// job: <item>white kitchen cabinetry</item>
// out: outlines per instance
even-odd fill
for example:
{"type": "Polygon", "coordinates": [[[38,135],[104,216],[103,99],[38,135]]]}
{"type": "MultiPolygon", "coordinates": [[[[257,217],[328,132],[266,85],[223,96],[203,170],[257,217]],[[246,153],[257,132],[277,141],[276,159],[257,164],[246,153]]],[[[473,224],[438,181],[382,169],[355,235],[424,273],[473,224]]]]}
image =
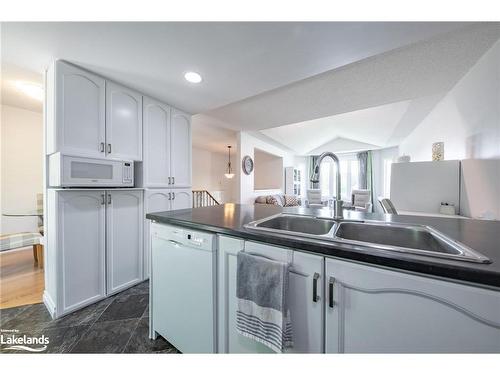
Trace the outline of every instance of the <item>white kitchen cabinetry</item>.
{"type": "Polygon", "coordinates": [[[144,96],[143,100],[144,126],[144,143],[143,166],[143,186],[152,187],[165,187],[169,186],[171,182],[170,165],[170,155],[171,151],[170,142],[171,137],[170,132],[170,123],[171,107],[150,98],[144,96]]]}
{"type": "Polygon", "coordinates": [[[139,190],[107,190],[107,244],[106,248],[107,262],[107,290],[108,294],[112,294],[127,288],[143,280],[143,192],[139,190]]]}
{"type": "Polygon", "coordinates": [[[53,226],[51,233],[55,238],[49,238],[50,243],[54,243],[50,250],[55,250],[55,254],[48,254],[48,268],[51,272],[50,277],[58,277],[58,282],[47,286],[52,298],[57,307],[57,315],[62,315],[106,297],[105,249],[106,237],[105,227],[106,213],[104,201],[105,190],[74,190],[72,191],[52,191],[48,197],[51,210],[49,217],[49,225],[53,226]]]}
{"type": "Polygon", "coordinates": [[[144,151],[143,168],[137,175],[137,181],[140,186],[155,188],[185,188],[191,186],[191,133],[190,116],[167,105],[150,98],[144,97],[143,109],[144,115],[144,151]]]}
{"type": "Polygon", "coordinates": [[[65,190],[54,190],[50,189],[47,196],[48,223],[46,265],[48,275],[44,299],[49,301],[48,306],[53,317],[61,316],[102,299],[109,295],[142,281],[143,233],[143,219],[142,190],[107,190],[77,189],[65,190]]]}
{"type": "Polygon", "coordinates": [[[183,209],[192,208],[192,190],[190,189],[173,189],[172,188],[171,193],[172,191],[171,210],[178,210],[183,209]]]}
{"type": "Polygon", "coordinates": [[[236,285],[237,255],[239,251],[246,251],[284,262],[289,262],[292,266],[289,289],[292,324],[294,332],[294,348],[288,352],[307,353],[323,353],[323,301],[324,297],[323,288],[323,257],[294,251],[287,249],[242,240],[224,236],[219,236],[218,290],[219,338],[219,352],[226,353],[241,353],[272,352],[267,347],[255,341],[238,334],[236,330],[236,312],[237,308],[236,285]],[[317,286],[317,297],[313,298],[313,288],[315,281],[317,286]]]}
{"type": "Polygon", "coordinates": [[[108,156],[116,159],[142,161],[142,95],[139,93],[110,81],[107,81],[106,86],[106,152],[108,156]]]}
{"type": "Polygon", "coordinates": [[[109,157],[116,159],[142,161],[142,95],[132,90],[98,76],[71,64],[59,60],[54,63],[47,72],[46,92],[47,128],[47,154],[58,152],[75,156],[84,156],[100,158],[109,157]]]}
{"type": "Polygon", "coordinates": [[[176,109],[172,109],[171,118],[171,165],[172,187],[191,187],[191,131],[190,116],[176,109]]]}
{"type": "Polygon", "coordinates": [[[101,157],[105,156],[105,79],[72,65],[58,60],[49,70],[47,76],[47,154],[58,152],[82,156],[101,157]]]}
{"type": "Polygon", "coordinates": [[[406,353],[481,352],[500,352],[500,292],[491,290],[480,288],[358,264],[327,258],[326,263],[326,353],[406,353]]]}

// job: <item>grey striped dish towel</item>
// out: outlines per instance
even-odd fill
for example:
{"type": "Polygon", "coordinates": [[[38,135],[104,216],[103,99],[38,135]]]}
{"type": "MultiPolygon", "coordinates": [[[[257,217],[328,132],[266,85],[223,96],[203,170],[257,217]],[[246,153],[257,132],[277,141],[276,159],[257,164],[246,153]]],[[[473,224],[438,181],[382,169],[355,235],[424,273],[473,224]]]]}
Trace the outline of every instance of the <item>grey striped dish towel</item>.
{"type": "Polygon", "coordinates": [[[291,320],[288,302],[288,292],[289,264],[268,259],[264,257],[240,251],[237,256],[237,295],[238,303],[236,328],[238,333],[263,344],[275,351],[281,353],[284,349],[293,347],[293,340],[291,320]]]}

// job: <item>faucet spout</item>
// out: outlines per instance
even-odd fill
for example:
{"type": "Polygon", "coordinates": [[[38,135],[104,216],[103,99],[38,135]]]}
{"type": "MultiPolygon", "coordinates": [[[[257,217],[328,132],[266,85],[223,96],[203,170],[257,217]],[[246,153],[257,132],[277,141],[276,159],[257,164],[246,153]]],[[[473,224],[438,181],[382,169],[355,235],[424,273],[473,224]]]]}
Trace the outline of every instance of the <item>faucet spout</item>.
{"type": "Polygon", "coordinates": [[[310,181],[317,184],[320,180],[320,165],[324,158],[329,157],[333,160],[336,166],[336,186],[335,209],[335,218],[339,219],[343,218],[342,208],[341,191],[340,163],[337,155],[331,152],[325,152],[321,154],[316,162],[310,181]]]}

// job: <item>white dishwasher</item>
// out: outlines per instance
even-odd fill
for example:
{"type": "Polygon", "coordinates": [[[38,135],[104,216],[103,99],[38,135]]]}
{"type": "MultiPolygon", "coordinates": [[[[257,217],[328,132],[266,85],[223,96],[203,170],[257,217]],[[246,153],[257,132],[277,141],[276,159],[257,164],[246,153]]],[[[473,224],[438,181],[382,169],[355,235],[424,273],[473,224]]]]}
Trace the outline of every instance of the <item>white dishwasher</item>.
{"type": "Polygon", "coordinates": [[[215,320],[216,266],[215,235],[157,223],[151,223],[151,267],[150,288],[150,338],[156,338],[156,333],[161,335],[183,353],[216,353],[216,327],[215,320]]]}

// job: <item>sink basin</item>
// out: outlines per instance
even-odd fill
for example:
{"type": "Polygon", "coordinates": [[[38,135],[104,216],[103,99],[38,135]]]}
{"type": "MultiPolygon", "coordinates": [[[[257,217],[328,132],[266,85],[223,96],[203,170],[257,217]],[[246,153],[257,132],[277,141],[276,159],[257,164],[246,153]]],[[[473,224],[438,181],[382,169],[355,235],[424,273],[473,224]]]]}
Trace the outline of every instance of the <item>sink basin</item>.
{"type": "Polygon", "coordinates": [[[432,228],[421,225],[365,222],[361,223],[347,222],[343,222],[338,224],[334,234],[335,238],[346,241],[350,243],[368,245],[382,249],[440,257],[449,258],[485,263],[489,262],[488,258],[464,245],[457,241],[451,239],[432,228]]]}
{"type": "Polygon", "coordinates": [[[249,223],[244,226],[248,229],[265,232],[275,235],[306,237],[312,241],[319,240],[324,241],[326,240],[348,245],[361,246],[366,249],[390,251],[482,263],[490,263],[489,259],[463,244],[450,238],[430,227],[423,225],[391,223],[384,222],[339,220],[303,215],[282,213],[249,223]]]}
{"type": "Polygon", "coordinates": [[[309,216],[289,215],[278,215],[280,216],[275,216],[263,221],[256,223],[255,228],[266,228],[272,230],[291,232],[297,233],[296,232],[313,235],[325,235],[330,232],[335,224],[333,220],[317,218],[309,216]]]}

